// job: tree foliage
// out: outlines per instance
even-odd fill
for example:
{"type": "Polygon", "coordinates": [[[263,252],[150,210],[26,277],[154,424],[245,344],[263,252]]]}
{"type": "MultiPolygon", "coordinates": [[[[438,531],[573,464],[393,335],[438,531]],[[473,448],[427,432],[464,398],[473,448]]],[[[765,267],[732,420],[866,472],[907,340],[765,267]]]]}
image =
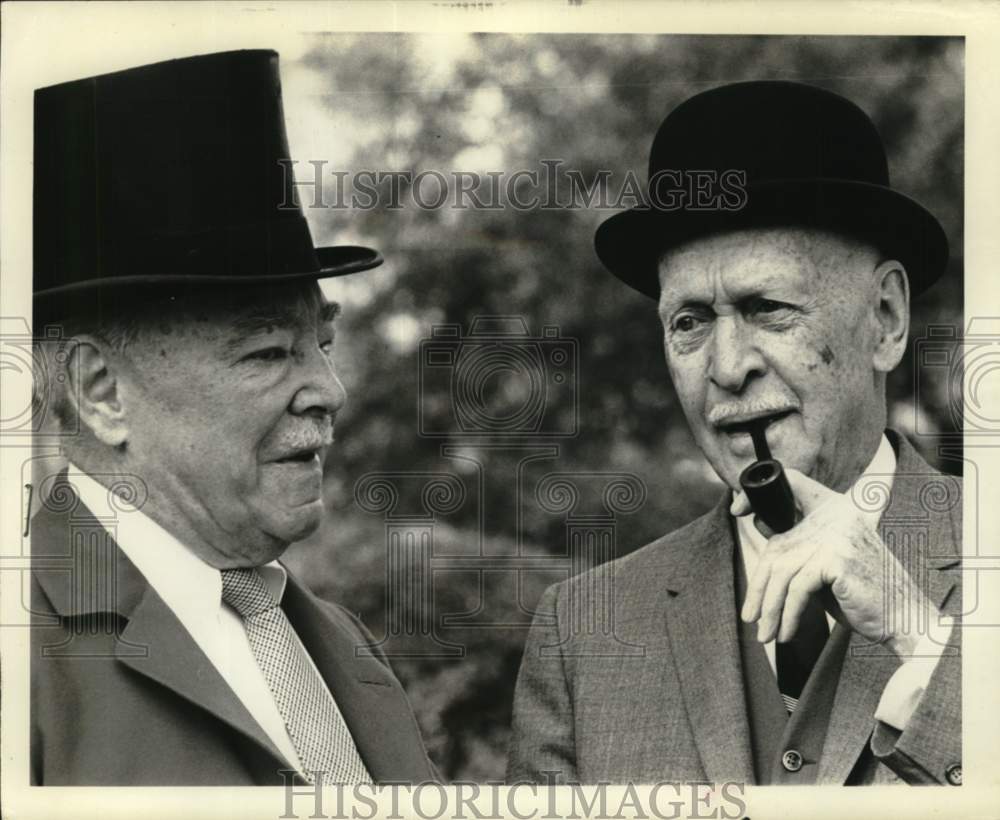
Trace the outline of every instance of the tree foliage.
{"type": "MultiPolygon", "coordinates": [[[[387,564],[387,520],[359,506],[354,493],[367,474],[399,472],[452,473],[467,488],[461,505],[434,518],[433,620],[438,637],[465,648],[460,657],[391,658],[408,690],[432,754],[447,778],[502,778],[514,682],[532,608],[545,585],[567,575],[567,562],[540,563],[538,570],[478,569],[474,559],[565,556],[568,518],[539,503],[538,482],[546,473],[628,473],[637,477],[647,493],[640,509],[615,516],[615,554],[624,554],[702,513],[718,498],[720,486],[693,444],[663,361],[661,331],[652,302],[627,288],[602,268],[593,251],[593,230],[613,211],[598,209],[420,209],[403,188],[400,207],[306,209],[318,245],[350,241],[372,245],[387,258],[382,269],[332,282],[329,292],[346,306],[339,324],[337,362],[349,394],[327,469],[329,517],[321,532],[289,555],[319,591],[359,614],[378,637],[391,626],[387,591],[401,567],[387,564]],[[476,316],[520,316],[535,338],[549,325],[577,345],[577,390],[551,390],[546,400],[546,429],[576,429],[576,436],[532,441],[559,447],[557,456],[521,463],[535,450],[498,447],[503,439],[428,438],[420,430],[456,428],[449,380],[421,371],[421,345],[439,325],[458,324],[466,335],[476,316]]],[[[887,147],[893,184],[929,207],[946,227],[953,250],[949,274],[914,305],[911,337],[921,338],[929,324],[962,324],[963,54],[961,40],[942,38],[482,34],[446,35],[320,35],[300,64],[285,67],[286,111],[299,180],[312,178],[306,160],[328,160],[323,170],[441,171],[543,171],[542,160],[559,160],[588,179],[603,169],[617,182],[631,172],[643,181],[651,138],[664,116],[686,97],[717,85],[747,79],[793,79],[832,89],[857,102],[874,119],[887,147]]],[[[955,430],[947,374],[939,368],[922,374],[916,397],[912,353],[890,379],[891,418],[933,459],[933,441],[915,432],[955,430]]],[[[499,416],[525,400],[516,379],[486,381],[482,400],[499,416]]],[[[416,514],[423,502],[418,481],[398,480],[399,510],[416,514]]],[[[582,499],[575,515],[593,515],[601,510],[598,490],[582,499]]],[[[427,641],[404,638],[395,647],[426,648],[427,641]]],[[[405,603],[414,618],[425,602],[405,603]]]]}

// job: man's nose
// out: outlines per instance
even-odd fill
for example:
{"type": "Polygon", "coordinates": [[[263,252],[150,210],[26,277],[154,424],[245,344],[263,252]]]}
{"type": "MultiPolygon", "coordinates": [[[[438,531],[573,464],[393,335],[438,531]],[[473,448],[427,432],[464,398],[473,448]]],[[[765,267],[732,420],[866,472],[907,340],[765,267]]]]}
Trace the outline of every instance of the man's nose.
{"type": "Polygon", "coordinates": [[[714,328],[712,346],[712,357],[709,369],[709,378],[718,388],[731,393],[738,393],[745,389],[751,380],[765,374],[766,364],[754,338],[754,334],[739,315],[718,317],[714,328]]]}
{"type": "Polygon", "coordinates": [[[347,396],[345,389],[337,375],[330,359],[319,350],[310,355],[301,363],[303,383],[293,397],[291,411],[298,415],[334,415],[344,406],[347,396]]]}

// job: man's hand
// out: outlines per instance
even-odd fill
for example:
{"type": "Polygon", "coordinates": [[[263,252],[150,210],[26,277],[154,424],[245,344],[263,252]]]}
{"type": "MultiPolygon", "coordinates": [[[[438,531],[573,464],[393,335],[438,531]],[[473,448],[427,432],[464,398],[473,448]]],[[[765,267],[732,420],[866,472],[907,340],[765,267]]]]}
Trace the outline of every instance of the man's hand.
{"type": "MultiPolygon", "coordinates": [[[[758,621],[758,640],[764,643],[776,638],[783,643],[793,636],[810,594],[819,594],[824,606],[839,621],[873,642],[885,642],[900,659],[912,655],[919,638],[918,628],[925,616],[936,615],[926,597],[848,496],[836,493],[796,470],[788,469],[786,473],[803,518],[791,531],[771,536],[750,581],[741,616],[745,622],[758,621]]],[[[742,493],[733,504],[732,513],[739,516],[750,512],[749,504],[742,493]]]]}

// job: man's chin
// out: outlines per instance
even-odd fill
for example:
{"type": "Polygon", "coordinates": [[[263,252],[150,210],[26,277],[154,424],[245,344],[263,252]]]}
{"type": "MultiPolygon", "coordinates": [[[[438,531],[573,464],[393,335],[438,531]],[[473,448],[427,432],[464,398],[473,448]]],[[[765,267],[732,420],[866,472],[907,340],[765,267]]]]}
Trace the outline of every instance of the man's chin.
{"type": "Polygon", "coordinates": [[[319,499],[313,502],[282,511],[280,515],[275,516],[268,533],[274,538],[283,542],[287,545],[304,539],[316,532],[322,522],[323,505],[319,499]]]}

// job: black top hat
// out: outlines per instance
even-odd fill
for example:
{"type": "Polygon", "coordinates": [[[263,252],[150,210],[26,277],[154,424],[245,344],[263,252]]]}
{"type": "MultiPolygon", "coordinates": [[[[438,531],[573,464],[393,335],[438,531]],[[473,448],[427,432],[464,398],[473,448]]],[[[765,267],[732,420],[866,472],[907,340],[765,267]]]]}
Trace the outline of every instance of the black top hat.
{"type": "Polygon", "coordinates": [[[35,92],[34,157],[34,286],[36,313],[99,292],[130,286],[281,282],[337,276],[373,268],[383,261],[375,250],[352,246],[315,248],[305,219],[293,196],[293,174],[280,161],[289,157],[283,112],[277,53],[266,49],[218,53],[163,62],[43,88],[35,92]]]}
{"type": "MultiPolygon", "coordinates": [[[[881,140],[870,118],[855,104],[827,90],[788,81],[755,81],[728,85],[697,94],[674,109],[661,124],[650,151],[649,176],[661,190],[647,190],[647,203],[611,217],[599,226],[595,239],[596,253],[609,270],[635,289],[654,298],[659,298],[658,257],[664,250],[701,235],[738,227],[789,225],[824,227],[867,239],[906,266],[913,294],[923,291],[942,274],[948,258],[948,238],[936,218],[914,200],[890,188],[887,162],[881,140]],[[710,171],[720,183],[725,171],[745,172],[745,198],[734,211],[716,207],[694,210],[690,196],[681,208],[662,186],[687,186],[686,173],[710,171]]],[[[730,194],[717,202],[730,207],[741,198],[732,195],[734,176],[728,179],[730,194]]],[[[711,175],[702,177],[702,183],[711,186],[711,175]]]]}

